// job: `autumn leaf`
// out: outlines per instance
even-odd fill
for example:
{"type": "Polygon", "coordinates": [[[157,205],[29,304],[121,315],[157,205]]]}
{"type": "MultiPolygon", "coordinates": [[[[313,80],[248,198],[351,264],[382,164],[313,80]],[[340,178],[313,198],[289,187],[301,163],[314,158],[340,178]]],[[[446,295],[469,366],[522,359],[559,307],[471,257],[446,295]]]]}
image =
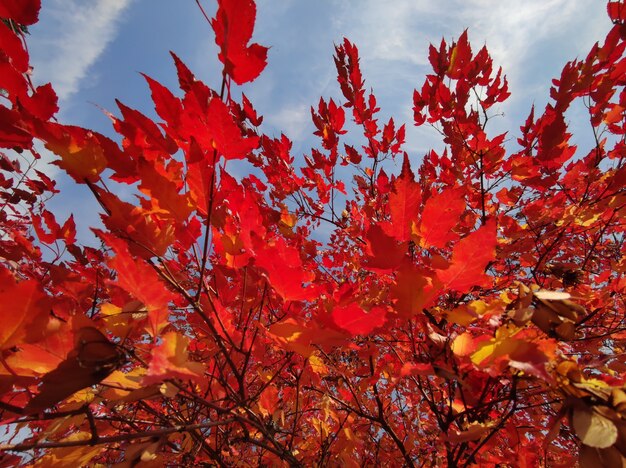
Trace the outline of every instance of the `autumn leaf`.
{"type": "Polygon", "coordinates": [[[268,385],[263,391],[259,399],[259,408],[262,414],[269,416],[273,415],[276,410],[277,405],[279,401],[279,393],[277,388],[273,385],[268,385]]]}
{"type": "Polygon", "coordinates": [[[609,1],[607,4],[607,11],[610,18],[615,24],[623,24],[626,20],[626,5],[621,1],[609,1]]]}
{"type": "Polygon", "coordinates": [[[424,247],[428,247],[433,246],[439,248],[444,248],[448,242],[458,239],[458,235],[452,230],[457,224],[466,206],[463,196],[463,190],[460,188],[449,188],[431,197],[426,201],[418,228],[413,230],[413,234],[420,238],[420,244],[424,247]]]}
{"type": "Polygon", "coordinates": [[[77,431],[61,439],[62,442],[69,444],[69,447],[54,448],[46,455],[41,458],[38,464],[41,466],[58,466],[64,464],[70,464],[73,466],[84,466],[89,465],[91,460],[101,452],[103,448],[99,445],[93,446],[90,445],[80,446],[80,442],[86,443],[92,439],[92,435],[87,431],[77,431]]]}
{"type": "Polygon", "coordinates": [[[25,414],[37,413],[54,405],[78,391],[82,389],[99,383],[124,361],[124,354],[97,329],[93,327],[83,327],[75,332],[75,345],[66,358],[53,370],[47,373],[42,377],[39,392],[28,404],[24,409],[25,414]]]}
{"type": "Polygon", "coordinates": [[[227,159],[241,159],[247,156],[249,152],[258,147],[259,141],[258,137],[243,136],[240,129],[235,122],[233,117],[225,104],[221,100],[213,98],[209,103],[207,117],[207,123],[208,135],[212,139],[208,146],[201,133],[198,137],[198,142],[205,142],[205,148],[214,148],[227,159]]]}
{"type": "Polygon", "coordinates": [[[367,230],[367,237],[368,255],[364,257],[363,265],[367,270],[386,272],[393,270],[399,267],[408,250],[408,242],[399,243],[395,238],[387,234],[385,225],[374,224],[367,230]]]}
{"type": "Polygon", "coordinates": [[[474,340],[472,336],[469,332],[464,332],[456,337],[453,342],[451,348],[454,354],[458,356],[467,356],[471,354],[476,350],[477,344],[474,340]]]}
{"type": "Polygon", "coordinates": [[[299,300],[313,298],[316,293],[316,287],[312,283],[314,279],[313,272],[304,268],[299,251],[292,247],[281,237],[277,236],[272,239],[265,239],[253,238],[256,252],[256,264],[266,271],[271,285],[285,300],[299,300]]]}
{"type": "Polygon", "coordinates": [[[418,215],[418,210],[421,200],[421,192],[420,185],[415,181],[414,177],[407,154],[405,152],[401,174],[393,183],[393,189],[389,196],[389,208],[391,217],[391,221],[386,230],[387,234],[400,241],[409,241],[411,234],[412,222],[416,220],[418,215]]]}
{"type": "Polygon", "coordinates": [[[491,278],[485,274],[485,270],[489,263],[495,259],[495,249],[497,241],[495,225],[495,221],[490,220],[483,226],[458,242],[454,247],[450,266],[444,270],[437,270],[437,276],[443,284],[445,289],[452,289],[461,292],[467,292],[474,286],[481,286],[489,284],[491,278]]]}
{"type": "Polygon", "coordinates": [[[36,464],[188,466],[255,464],[264,466],[387,465],[497,465],[515,460],[519,465],[623,466],[626,452],[626,415],[624,303],[626,265],[623,256],[626,96],[623,91],[626,49],[623,2],[609,1],[607,11],[615,26],[585,55],[568,63],[551,85],[544,110],[493,138],[487,136],[492,106],[508,99],[508,82],[484,46],[474,55],[465,30],[455,42],[431,45],[426,55],[432,69],[413,95],[414,124],[431,123],[441,135],[442,152],[428,150],[411,164],[405,153],[400,169],[392,173],[405,138],[405,125],[388,115],[361,72],[357,47],[345,38],[334,50],[341,97],[315,99],[312,130],[321,140],[305,154],[274,126],[280,120],[269,114],[265,128],[256,106],[237,85],[255,80],[265,67],[268,49],[252,42],[257,9],[254,0],[218,0],[212,22],[220,60],[212,89],[174,55],[179,91],[145,75],[155,109],[134,109],[119,102],[120,118],[109,113],[115,137],[63,124],[56,93],[31,64],[25,27],[36,22],[40,0],[0,1],[0,149],[0,413],[19,433],[0,444],[0,451],[27,455],[1,460],[15,466],[37,455],[36,464]],[[40,143],[58,155],[56,163],[99,202],[104,226],[94,230],[102,244],[80,243],[89,216],[60,217],[48,200],[70,186],[48,176],[40,143]],[[580,140],[568,111],[583,103],[595,139],[582,153],[570,142],[580,140]],[[505,143],[506,135],[519,135],[517,149],[505,143]]]}
{"type": "Polygon", "coordinates": [[[157,81],[146,75],[142,74],[146,80],[150,88],[155,108],[159,116],[167,123],[169,127],[175,131],[179,129],[181,122],[181,114],[183,113],[181,101],[166,87],[157,81]]]}
{"type": "Polygon", "coordinates": [[[384,308],[377,306],[367,311],[363,309],[357,304],[353,302],[345,306],[341,306],[333,308],[332,317],[334,322],[337,326],[353,335],[366,335],[385,324],[386,312],[384,308]]]}
{"type": "Polygon", "coordinates": [[[390,295],[395,303],[394,308],[401,317],[410,318],[421,312],[424,308],[429,306],[436,297],[441,289],[441,284],[437,279],[428,275],[423,271],[412,266],[404,266],[397,271],[395,284],[390,287],[390,295]]]}
{"type": "Polygon", "coordinates": [[[614,423],[610,420],[593,410],[593,408],[581,407],[577,407],[573,409],[572,420],[573,427],[577,435],[583,444],[596,448],[607,448],[613,445],[617,440],[618,434],[618,430],[614,423]]]}
{"type": "Polygon", "coordinates": [[[448,441],[453,444],[457,444],[477,440],[481,438],[491,430],[494,424],[493,422],[481,423],[475,422],[470,424],[467,428],[461,431],[451,430],[447,435],[448,441]]]}
{"type": "Polygon", "coordinates": [[[146,308],[152,336],[157,336],[162,329],[167,326],[168,309],[169,303],[176,297],[166,287],[155,271],[142,260],[132,257],[125,242],[112,236],[102,233],[100,234],[116,255],[109,260],[109,264],[117,273],[116,284],[131,295],[135,299],[139,300],[146,308]]]}
{"type": "Polygon", "coordinates": [[[41,216],[31,213],[31,217],[33,221],[33,226],[40,241],[46,243],[50,244],[62,239],[68,244],[74,244],[76,237],[76,227],[72,214],[61,227],[58,223],[52,213],[47,210],[43,210],[41,216]],[[44,221],[50,233],[45,232],[42,224],[42,220],[44,221]]]}
{"type": "Polygon", "coordinates": [[[24,342],[32,342],[42,337],[50,318],[50,302],[46,296],[40,283],[34,279],[17,282],[9,270],[0,267],[0,319],[2,323],[0,330],[0,350],[5,350],[24,342]]]}
{"type": "Polygon", "coordinates": [[[293,318],[287,318],[273,324],[269,328],[269,332],[272,338],[283,348],[297,353],[304,357],[308,358],[316,351],[316,345],[327,347],[337,346],[346,342],[346,337],[345,333],[326,328],[322,328],[313,323],[309,323],[305,324],[293,318]]]}
{"type": "Polygon", "coordinates": [[[141,258],[149,258],[155,255],[163,255],[174,242],[176,233],[170,216],[163,216],[159,213],[123,201],[111,193],[94,187],[94,191],[106,212],[101,216],[105,225],[109,231],[113,232],[122,237],[133,239],[133,242],[128,247],[131,253],[141,258]]]}
{"type": "Polygon", "coordinates": [[[61,159],[53,162],[64,170],[77,182],[82,184],[85,180],[96,182],[107,165],[107,160],[99,142],[92,132],[78,127],[63,126],[56,124],[48,124],[44,138],[48,149],[61,157],[61,159]]]}
{"type": "Polygon", "coordinates": [[[161,336],[161,344],[153,348],[152,354],[147,373],[143,380],[143,385],[149,385],[161,382],[167,379],[191,379],[198,380],[202,378],[204,374],[205,367],[203,363],[190,361],[187,350],[190,340],[178,332],[171,331],[161,336]]]}
{"type": "Polygon", "coordinates": [[[400,371],[400,376],[404,377],[409,376],[423,375],[426,376],[431,375],[435,375],[435,370],[431,363],[425,363],[405,362],[400,371]]]}
{"type": "Polygon", "coordinates": [[[0,18],[10,19],[14,20],[17,24],[28,26],[37,22],[40,9],[41,9],[41,0],[3,0],[0,3],[0,18]]]}
{"type": "Polygon", "coordinates": [[[215,35],[215,41],[220,49],[219,59],[224,65],[224,73],[230,76],[239,85],[252,81],[258,77],[266,65],[267,48],[255,43],[248,45],[253,33],[256,14],[256,4],[251,0],[218,0],[219,7],[216,16],[211,22],[215,35]]]}

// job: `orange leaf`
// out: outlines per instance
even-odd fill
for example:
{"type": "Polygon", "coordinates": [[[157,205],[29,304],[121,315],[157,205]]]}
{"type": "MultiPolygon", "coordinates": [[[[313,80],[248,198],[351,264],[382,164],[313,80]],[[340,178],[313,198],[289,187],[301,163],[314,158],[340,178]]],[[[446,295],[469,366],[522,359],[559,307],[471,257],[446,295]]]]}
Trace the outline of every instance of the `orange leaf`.
{"type": "Polygon", "coordinates": [[[275,412],[279,399],[278,393],[278,389],[273,385],[268,385],[263,391],[259,399],[259,408],[262,414],[266,416],[270,416],[275,412]]]}
{"type": "Polygon", "coordinates": [[[451,348],[454,354],[458,356],[466,356],[473,353],[476,349],[476,345],[471,334],[469,332],[465,332],[460,335],[456,337],[452,344],[451,348]]]}
{"type": "Polygon", "coordinates": [[[50,318],[48,301],[38,281],[30,280],[16,282],[9,269],[1,268],[0,273],[0,320],[2,324],[0,328],[0,350],[10,349],[17,344],[28,342],[40,337],[50,318]]]}
{"type": "Polygon", "coordinates": [[[141,259],[133,258],[130,253],[126,242],[107,234],[100,233],[101,237],[112,249],[116,255],[108,263],[117,273],[117,285],[127,292],[134,298],[143,303],[148,312],[152,336],[156,336],[167,324],[169,302],[174,300],[175,296],[172,292],[168,290],[155,271],[141,259]]]}
{"type": "Polygon", "coordinates": [[[441,285],[437,278],[432,278],[420,270],[412,266],[400,268],[396,275],[396,284],[391,286],[390,290],[390,294],[395,303],[395,309],[403,318],[410,318],[421,312],[423,308],[427,307],[437,295],[441,289],[441,285]]]}
{"type": "Polygon", "coordinates": [[[400,374],[402,377],[420,375],[434,375],[435,371],[431,363],[421,363],[405,362],[400,370],[400,374]]]}
{"type": "Polygon", "coordinates": [[[46,147],[62,158],[54,163],[63,169],[78,183],[82,183],[86,180],[93,182],[98,181],[101,173],[107,166],[107,160],[99,141],[93,132],[79,127],[61,125],[50,123],[45,127],[47,131],[43,138],[46,142],[46,147]]]}
{"type": "Polygon", "coordinates": [[[75,344],[73,349],[63,361],[53,370],[45,374],[42,379],[42,384],[39,392],[28,404],[24,410],[26,414],[37,413],[63,400],[79,390],[99,383],[123,362],[124,354],[97,329],[93,327],[82,327],[75,333],[75,344]]]}
{"type": "Polygon", "coordinates": [[[162,336],[162,343],[152,350],[152,358],[149,365],[147,373],[143,380],[143,385],[148,385],[172,378],[201,380],[205,369],[203,363],[189,361],[187,351],[189,340],[190,339],[176,332],[169,332],[162,336]]]}

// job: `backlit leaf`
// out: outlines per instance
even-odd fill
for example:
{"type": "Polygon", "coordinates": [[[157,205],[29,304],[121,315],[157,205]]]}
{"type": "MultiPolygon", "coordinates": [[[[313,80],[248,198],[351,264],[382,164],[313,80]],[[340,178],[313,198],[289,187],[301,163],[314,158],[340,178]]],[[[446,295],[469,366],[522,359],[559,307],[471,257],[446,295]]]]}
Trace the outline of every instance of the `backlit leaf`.
{"type": "Polygon", "coordinates": [[[495,223],[492,219],[474,232],[459,241],[455,246],[452,255],[452,261],[449,268],[437,271],[437,276],[446,289],[452,289],[461,292],[467,292],[474,286],[480,286],[488,284],[491,280],[485,273],[486,266],[495,259],[495,249],[497,241],[495,223]]]}
{"type": "Polygon", "coordinates": [[[421,192],[420,185],[414,180],[414,176],[409,163],[408,157],[405,153],[401,174],[394,182],[392,191],[389,195],[389,206],[391,217],[391,223],[387,233],[400,241],[406,241],[410,239],[412,222],[417,219],[418,210],[421,200],[421,192]]]}
{"type": "Polygon", "coordinates": [[[255,80],[266,66],[267,48],[255,43],[248,45],[252,36],[256,14],[256,4],[251,0],[218,0],[219,8],[216,15],[211,24],[215,32],[215,40],[220,50],[219,58],[224,65],[224,72],[230,76],[238,85],[255,80]]]}
{"type": "Polygon", "coordinates": [[[463,191],[459,188],[444,189],[444,191],[431,197],[426,201],[418,231],[413,233],[418,234],[421,239],[421,243],[424,247],[428,247],[432,246],[442,248],[450,241],[458,238],[458,235],[451,230],[459,221],[460,216],[464,211],[466,206],[463,197],[463,191]]]}
{"type": "Polygon", "coordinates": [[[189,360],[187,350],[189,343],[189,339],[177,332],[169,332],[161,336],[162,342],[161,344],[153,348],[152,354],[147,373],[143,380],[143,385],[149,385],[155,383],[159,383],[167,379],[201,379],[204,373],[205,366],[199,362],[194,362],[189,360]]]}
{"type": "Polygon", "coordinates": [[[353,335],[366,335],[385,324],[386,310],[381,307],[374,307],[367,312],[354,302],[346,306],[335,307],[332,313],[332,318],[336,325],[353,335]]]}

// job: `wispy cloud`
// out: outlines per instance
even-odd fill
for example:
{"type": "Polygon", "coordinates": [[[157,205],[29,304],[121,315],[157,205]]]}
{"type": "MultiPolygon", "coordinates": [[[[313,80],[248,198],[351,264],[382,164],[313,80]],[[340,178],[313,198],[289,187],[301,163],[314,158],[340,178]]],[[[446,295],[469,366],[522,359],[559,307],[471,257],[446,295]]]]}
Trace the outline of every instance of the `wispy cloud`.
{"type": "MultiPolygon", "coordinates": [[[[420,87],[425,75],[431,71],[428,61],[428,43],[438,45],[442,37],[449,42],[456,39],[467,27],[474,52],[485,44],[489,50],[496,68],[501,66],[508,78],[512,96],[509,101],[494,111],[505,117],[493,120],[491,131],[500,133],[509,130],[513,135],[533,103],[541,107],[547,102],[552,78],[558,77],[563,66],[567,60],[584,57],[594,42],[603,37],[611,26],[602,3],[595,0],[527,0],[523,2],[503,2],[499,0],[448,0],[444,2],[434,2],[430,0],[397,0],[393,2],[382,2],[378,0],[333,0],[335,30],[348,37],[359,47],[365,78],[384,104],[384,110],[411,123],[412,116],[410,109],[412,88],[420,87]]],[[[407,141],[409,149],[421,148],[433,142],[433,135],[408,126],[407,141]]]]}
{"type": "Polygon", "coordinates": [[[40,82],[51,81],[61,101],[66,100],[79,90],[90,68],[104,51],[109,43],[115,38],[121,17],[131,0],[100,0],[88,2],[77,0],[50,0],[43,2],[42,21],[34,27],[42,29],[30,41],[33,52],[32,60],[35,70],[35,81],[40,82]]]}
{"type": "Polygon", "coordinates": [[[291,138],[295,140],[301,139],[304,135],[306,129],[310,126],[312,127],[311,120],[310,107],[305,104],[297,104],[294,106],[287,106],[280,109],[274,114],[266,116],[266,118],[271,125],[283,132],[291,138]]]}

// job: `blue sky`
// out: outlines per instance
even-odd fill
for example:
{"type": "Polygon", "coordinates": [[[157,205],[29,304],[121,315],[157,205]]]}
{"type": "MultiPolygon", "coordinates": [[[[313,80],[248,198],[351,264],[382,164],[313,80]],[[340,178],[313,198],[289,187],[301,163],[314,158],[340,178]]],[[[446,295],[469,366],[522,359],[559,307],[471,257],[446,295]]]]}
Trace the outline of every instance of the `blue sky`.
{"type": "MultiPolygon", "coordinates": [[[[546,105],[551,78],[558,77],[564,64],[575,57],[583,58],[595,41],[602,40],[611,26],[602,0],[281,0],[258,0],[255,41],[270,47],[268,67],[260,78],[242,88],[265,119],[263,130],[272,136],[284,133],[294,141],[293,152],[298,158],[315,144],[309,110],[321,97],[340,99],[332,57],[335,45],[345,36],[359,47],[366,86],[373,88],[382,110],[381,120],[393,116],[397,123],[407,122],[407,152],[417,160],[432,147],[442,148],[437,135],[432,129],[412,127],[412,91],[420,86],[430,69],[427,59],[428,43],[456,39],[466,27],[475,52],[486,43],[496,65],[504,67],[512,97],[497,110],[505,115],[490,121],[492,135],[506,131],[514,139],[533,102],[540,109],[546,105]]],[[[168,51],[173,50],[206,83],[217,88],[221,74],[212,32],[193,0],[44,0],[39,23],[31,27],[28,40],[36,85],[51,81],[60,98],[59,121],[92,128],[113,137],[112,125],[97,106],[116,113],[115,98],[154,117],[142,71],[175,90],[177,77],[168,51]]],[[[79,224],[96,222],[95,205],[88,205],[90,196],[54,169],[49,169],[72,198],[57,197],[52,204],[61,219],[73,212],[82,218],[79,224]]],[[[579,122],[584,110],[574,108],[569,116],[574,127],[574,140],[584,146],[591,133],[579,122]]],[[[213,15],[217,6],[211,0],[201,1],[209,15],[213,15]]]]}

